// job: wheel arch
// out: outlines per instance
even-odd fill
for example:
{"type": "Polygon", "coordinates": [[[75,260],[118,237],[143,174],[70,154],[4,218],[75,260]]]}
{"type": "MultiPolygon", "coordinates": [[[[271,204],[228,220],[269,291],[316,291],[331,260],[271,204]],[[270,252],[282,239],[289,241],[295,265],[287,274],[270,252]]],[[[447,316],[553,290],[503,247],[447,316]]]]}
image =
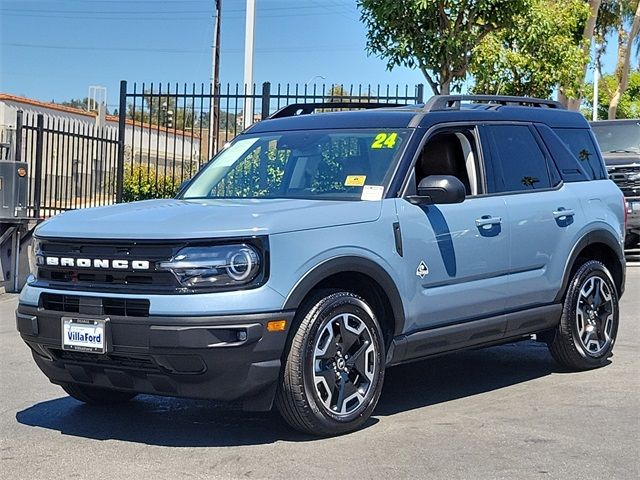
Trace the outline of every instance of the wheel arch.
{"type": "Polygon", "coordinates": [[[366,299],[377,312],[388,348],[392,338],[403,331],[405,319],[404,309],[401,297],[395,282],[386,270],[374,261],[359,256],[341,256],[332,258],[316,266],[304,275],[290,292],[285,301],[284,310],[297,309],[312,292],[324,288],[341,288],[357,294],[366,299]]]}
{"type": "Polygon", "coordinates": [[[608,269],[611,273],[620,298],[624,292],[625,278],[625,263],[623,250],[616,238],[612,233],[606,230],[596,230],[586,233],[576,244],[571,253],[565,269],[561,287],[555,300],[558,302],[562,301],[569,283],[573,274],[582,262],[583,259],[601,261],[608,269]]]}

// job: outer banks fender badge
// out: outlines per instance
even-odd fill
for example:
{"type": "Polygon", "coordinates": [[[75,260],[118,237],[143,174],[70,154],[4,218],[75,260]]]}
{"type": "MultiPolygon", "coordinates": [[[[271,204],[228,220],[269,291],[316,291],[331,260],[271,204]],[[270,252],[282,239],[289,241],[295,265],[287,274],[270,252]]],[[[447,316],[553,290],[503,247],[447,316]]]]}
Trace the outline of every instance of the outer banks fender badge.
{"type": "Polygon", "coordinates": [[[427,275],[429,274],[429,270],[427,265],[426,265],[424,261],[421,261],[416,270],[416,275],[420,277],[422,279],[427,275]]]}

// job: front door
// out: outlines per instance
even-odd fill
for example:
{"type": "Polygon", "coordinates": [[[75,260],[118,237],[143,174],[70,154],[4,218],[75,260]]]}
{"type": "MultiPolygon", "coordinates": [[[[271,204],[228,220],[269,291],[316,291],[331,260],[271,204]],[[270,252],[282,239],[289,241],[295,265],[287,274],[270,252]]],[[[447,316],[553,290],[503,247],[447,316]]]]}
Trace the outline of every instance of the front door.
{"type": "Polygon", "coordinates": [[[406,331],[410,332],[501,315],[505,309],[507,276],[509,268],[509,234],[507,209],[503,197],[484,195],[484,182],[480,174],[476,129],[471,128],[437,133],[428,140],[416,165],[410,184],[416,185],[421,177],[436,174],[456,176],[466,185],[468,195],[463,203],[443,205],[415,205],[403,198],[396,199],[403,243],[405,290],[409,295],[406,305],[406,331]]]}

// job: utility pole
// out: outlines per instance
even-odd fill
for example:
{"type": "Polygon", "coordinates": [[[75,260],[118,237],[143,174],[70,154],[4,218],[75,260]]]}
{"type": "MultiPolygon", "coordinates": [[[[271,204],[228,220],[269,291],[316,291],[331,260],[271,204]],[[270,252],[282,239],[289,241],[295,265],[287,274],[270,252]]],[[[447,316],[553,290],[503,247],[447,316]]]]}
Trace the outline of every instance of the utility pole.
{"type": "Polygon", "coordinates": [[[211,90],[213,97],[210,101],[208,157],[212,157],[216,149],[219,127],[219,74],[220,52],[221,19],[222,5],[222,0],[214,0],[214,20],[212,40],[212,48],[211,85],[211,90]]]}
{"type": "Polygon", "coordinates": [[[246,14],[245,37],[244,81],[245,91],[245,98],[243,116],[244,124],[244,128],[248,128],[253,122],[253,98],[249,96],[253,94],[253,67],[254,45],[255,15],[255,0],[246,0],[246,14]]]}
{"type": "Polygon", "coordinates": [[[592,106],[593,104],[592,118],[593,122],[598,120],[599,84],[599,60],[600,59],[596,58],[594,70],[593,87],[593,97],[592,106]]]}

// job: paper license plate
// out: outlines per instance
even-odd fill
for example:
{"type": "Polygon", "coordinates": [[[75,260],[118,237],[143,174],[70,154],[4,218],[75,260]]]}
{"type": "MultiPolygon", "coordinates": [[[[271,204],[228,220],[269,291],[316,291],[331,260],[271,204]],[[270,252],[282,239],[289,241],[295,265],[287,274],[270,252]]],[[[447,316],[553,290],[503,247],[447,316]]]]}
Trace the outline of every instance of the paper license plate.
{"type": "Polygon", "coordinates": [[[635,213],[636,212],[640,212],[640,201],[633,201],[631,202],[630,203],[631,211],[635,213]]]}
{"type": "Polygon", "coordinates": [[[65,350],[72,350],[96,353],[105,353],[105,347],[106,319],[87,319],[62,317],[62,348],[65,350]]]}

